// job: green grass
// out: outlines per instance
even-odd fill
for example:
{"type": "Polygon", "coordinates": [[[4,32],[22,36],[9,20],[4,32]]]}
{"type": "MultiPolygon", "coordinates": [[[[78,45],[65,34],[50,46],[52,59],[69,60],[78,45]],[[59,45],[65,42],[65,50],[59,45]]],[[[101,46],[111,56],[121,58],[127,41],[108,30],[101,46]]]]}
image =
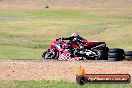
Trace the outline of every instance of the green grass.
{"type": "Polygon", "coordinates": [[[32,80],[34,81],[0,81],[0,88],[132,88],[132,85],[130,84],[88,84],[81,86],[74,82],[59,81],[43,81],[45,80],[41,81],[43,80],[38,81],[32,80]]]}
{"type": "Polygon", "coordinates": [[[26,48],[18,46],[13,46],[9,45],[3,46],[5,45],[1,45],[0,48],[1,53],[0,51],[0,57],[3,59],[11,59],[15,60],[18,59],[23,60],[28,58],[30,60],[36,59],[40,59],[41,57],[41,55],[39,54],[41,54],[43,50],[38,49],[26,48]]]}
{"type": "Polygon", "coordinates": [[[109,47],[116,47],[123,48],[126,50],[130,50],[132,49],[131,44],[132,46],[132,23],[131,8],[120,8],[116,9],[89,9],[83,10],[63,9],[43,9],[32,10],[14,9],[10,10],[6,9],[0,10],[0,18],[4,17],[7,18],[24,18],[24,20],[4,20],[6,21],[0,20],[0,59],[40,59],[43,51],[46,50],[54,39],[65,36],[70,36],[73,32],[77,32],[78,33],[85,38],[91,41],[91,40],[100,41],[105,41],[109,47]]]}
{"type": "Polygon", "coordinates": [[[73,18],[71,19],[76,18],[78,19],[78,17],[81,18],[79,17],[83,18],[87,18],[87,17],[91,19],[97,17],[96,15],[93,15],[89,13],[88,15],[86,11],[76,10],[70,10],[62,9],[54,10],[50,9],[46,10],[46,9],[44,10],[23,10],[25,11],[21,10],[16,10],[12,11],[8,10],[2,10],[1,9],[2,13],[0,13],[0,17],[8,17],[23,18],[32,18],[37,19],[35,18],[39,19],[37,18],[43,19],[41,18],[46,19],[48,18],[49,20],[50,18],[53,19],[58,19],[56,20],[60,19],[64,19],[67,18],[69,19],[73,18]]]}

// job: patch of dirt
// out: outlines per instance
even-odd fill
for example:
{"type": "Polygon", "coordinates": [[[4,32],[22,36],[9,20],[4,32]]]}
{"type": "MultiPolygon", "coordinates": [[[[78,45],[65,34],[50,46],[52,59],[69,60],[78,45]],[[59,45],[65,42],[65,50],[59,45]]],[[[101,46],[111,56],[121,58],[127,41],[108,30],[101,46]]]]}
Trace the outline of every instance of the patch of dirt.
{"type": "Polygon", "coordinates": [[[0,80],[62,80],[75,81],[76,73],[77,73],[77,69],[79,65],[82,65],[83,67],[86,71],[86,73],[99,74],[128,74],[132,75],[132,62],[128,61],[116,62],[98,61],[44,61],[46,60],[40,61],[17,61],[13,60],[15,61],[0,61],[0,80]]]}
{"type": "Polygon", "coordinates": [[[6,7],[10,5],[11,7],[24,8],[42,8],[46,6],[44,5],[49,5],[50,8],[58,7],[65,8],[103,8],[101,7],[106,8],[113,8],[120,7],[118,8],[125,7],[123,8],[130,7],[132,6],[132,0],[1,0],[0,3],[1,6],[2,4],[3,3],[5,7],[6,7]]]}

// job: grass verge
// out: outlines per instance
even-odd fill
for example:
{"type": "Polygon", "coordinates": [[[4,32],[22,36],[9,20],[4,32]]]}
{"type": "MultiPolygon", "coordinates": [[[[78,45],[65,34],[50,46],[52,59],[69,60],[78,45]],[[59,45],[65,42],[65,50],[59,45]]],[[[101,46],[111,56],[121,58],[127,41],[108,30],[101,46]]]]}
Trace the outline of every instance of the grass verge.
{"type": "Polygon", "coordinates": [[[94,40],[95,41],[105,41],[109,47],[117,47],[122,48],[126,50],[130,50],[132,49],[131,44],[132,46],[132,23],[131,8],[127,8],[123,9],[121,8],[117,8],[119,9],[89,9],[83,10],[63,9],[47,9],[27,10],[19,9],[21,10],[10,9],[6,9],[0,10],[0,18],[23,18],[23,20],[0,20],[0,59],[31,59],[29,58],[36,59],[41,58],[41,54],[42,54],[44,50],[48,49],[48,48],[53,40],[57,38],[65,36],[69,36],[74,32],[78,33],[79,34],[83,37],[90,41],[94,40]],[[107,11],[108,13],[105,12],[107,11]]]}
{"type": "Polygon", "coordinates": [[[45,80],[41,81],[43,80],[39,81],[32,80],[30,81],[0,81],[0,88],[132,88],[132,84],[88,84],[81,86],[74,82],[59,81],[43,81],[45,80]]]}

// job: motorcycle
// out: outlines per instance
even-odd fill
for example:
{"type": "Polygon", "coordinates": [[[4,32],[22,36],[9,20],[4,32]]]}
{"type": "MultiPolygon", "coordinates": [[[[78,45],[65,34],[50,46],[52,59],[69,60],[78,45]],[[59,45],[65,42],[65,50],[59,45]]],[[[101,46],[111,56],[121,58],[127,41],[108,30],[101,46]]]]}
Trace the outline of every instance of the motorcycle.
{"type": "Polygon", "coordinates": [[[108,60],[108,56],[109,48],[107,47],[105,42],[94,41],[90,41],[92,42],[85,40],[87,39],[82,39],[83,43],[83,47],[85,48],[81,49],[81,48],[78,44],[74,42],[74,43],[71,41],[66,41],[62,39],[64,38],[59,38],[55,40],[54,40],[51,44],[49,49],[45,52],[42,54],[42,58],[45,59],[49,59],[64,60],[86,60],[84,59],[91,60],[108,60]]]}

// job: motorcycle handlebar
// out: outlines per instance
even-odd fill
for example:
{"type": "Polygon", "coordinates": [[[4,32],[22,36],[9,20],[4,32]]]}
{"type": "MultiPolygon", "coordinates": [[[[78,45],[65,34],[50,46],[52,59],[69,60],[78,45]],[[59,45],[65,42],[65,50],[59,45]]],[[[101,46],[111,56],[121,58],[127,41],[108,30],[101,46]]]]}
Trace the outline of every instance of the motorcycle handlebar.
{"type": "Polygon", "coordinates": [[[63,38],[60,38],[56,39],[56,41],[61,40],[63,40],[63,38]]]}

